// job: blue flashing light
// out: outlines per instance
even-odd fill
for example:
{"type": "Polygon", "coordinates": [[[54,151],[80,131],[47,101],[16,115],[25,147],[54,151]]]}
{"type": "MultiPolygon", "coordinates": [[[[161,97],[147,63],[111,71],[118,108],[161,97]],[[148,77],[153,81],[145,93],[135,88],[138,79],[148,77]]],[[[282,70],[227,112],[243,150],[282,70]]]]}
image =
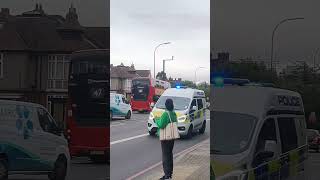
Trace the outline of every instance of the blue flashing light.
{"type": "Polygon", "coordinates": [[[180,89],[182,87],[180,86],[176,86],[177,89],[180,89]]]}

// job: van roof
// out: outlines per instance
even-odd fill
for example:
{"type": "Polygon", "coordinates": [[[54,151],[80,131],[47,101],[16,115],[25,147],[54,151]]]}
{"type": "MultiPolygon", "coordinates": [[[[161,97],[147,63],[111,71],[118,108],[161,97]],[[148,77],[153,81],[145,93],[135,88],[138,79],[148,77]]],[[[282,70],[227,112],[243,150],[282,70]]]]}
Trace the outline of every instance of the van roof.
{"type": "Polygon", "coordinates": [[[10,105],[20,105],[34,107],[39,107],[44,108],[42,105],[34,103],[20,101],[8,100],[0,100],[0,106],[1,104],[10,105]]]}
{"type": "Polygon", "coordinates": [[[265,116],[267,112],[272,110],[279,111],[289,111],[300,112],[304,113],[303,103],[301,97],[299,93],[287,90],[276,88],[270,87],[248,86],[226,86],[221,88],[215,87],[211,87],[211,95],[213,102],[213,106],[211,106],[214,111],[220,111],[238,113],[251,115],[257,117],[261,117],[265,116]]]}
{"type": "Polygon", "coordinates": [[[196,89],[186,88],[185,89],[183,88],[179,89],[181,88],[170,88],[166,90],[165,91],[162,95],[163,96],[167,96],[184,97],[188,97],[188,98],[197,96],[200,97],[205,97],[205,95],[204,91],[196,89]]]}

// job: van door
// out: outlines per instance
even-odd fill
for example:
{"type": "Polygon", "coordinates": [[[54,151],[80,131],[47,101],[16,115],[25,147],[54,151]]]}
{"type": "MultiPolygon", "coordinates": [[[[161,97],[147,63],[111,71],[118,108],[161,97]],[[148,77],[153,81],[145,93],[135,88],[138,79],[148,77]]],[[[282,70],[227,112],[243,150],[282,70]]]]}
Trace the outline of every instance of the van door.
{"type": "Polygon", "coordinates": [[[296,124],[295,119],[294,117],[279,117],[278,120],[279,131],[280,135],[281,145],[281,152],[283,159],[284,162],[281,163],[285,164],[281,167],[281,179],[291,179],[289,180],[296,179],[300,179],[299,174],[303,176],[303,168],[301,168],[302,163],[301,163],[299,159],[302,156],[299,154],[298,147],[299,147],[298,142],[298,137],[296,124]]]}
{"type": "Polygon", "coordinates": [[[122,94],[121,96],[121,110],[123,114],[123,116],[126,116],[128,111],[129,110],[128,105],[124,96],[122,94]]]}
{"type": "Polygon", "coordinates": [[[52,170],[53,166],[54,163],[57,157],[56,156],[56,148],[60,145],[58,140],[57,139],[59,135],[58,129],[59,129],[57,125],[51,116],[45,109],[41,108],[37,108],[38,121],[36,127],[36,129],[34,133],[34,140],[37,141],[38,146],[37,147],[40,156],[39,158],[39,162],[40,166],[39,169],[45,171],[52,170]]]}
{"type": "Polygon", "coordinates": [[[255,147],[254,154],[252,162],[252,167],[255,168],[264,163],[278,158],[280,154],[279,141],[277,134],[277,130],[275,121],[272,117],[268,119],[267,118],[259,132],[257,142],[255,147]],[[271,143],[271,142],[275,145],[275,149],[271,150],[266,147],[267,143],[271,143]],[[274,155],[267,157],[266,155],[271,152],[274,155]],[[260,158],[263,157],[265,158],[260,158]]]}
{"type": "Polygon", "coordinates": [[[199,122],[197,122],[198,119],[196,115],[197,114],[197,110],[194,110],[192,109],[194,105],[195,106],[197,107],[197,100],[195,99],[193,99],[189,108],[189,114],[190,120],[192,123],[194,127],[193,126],[194,130],[197,126],[199,122]]]}
{"type": "Polygon", "coordinates": [[[198,110],[196,114],[197,120],[197,128],[201,128],[202,124],[204,120],[204,104],[202,99],[200,98],[201,99],[197,99],[197,104],[198,110]]]}

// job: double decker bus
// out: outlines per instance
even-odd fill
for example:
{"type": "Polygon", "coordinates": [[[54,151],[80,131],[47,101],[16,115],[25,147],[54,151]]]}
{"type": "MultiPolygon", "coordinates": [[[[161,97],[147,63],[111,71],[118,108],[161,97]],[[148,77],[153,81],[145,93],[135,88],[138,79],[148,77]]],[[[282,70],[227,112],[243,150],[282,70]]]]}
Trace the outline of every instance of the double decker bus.
{"type": "Polygon", "coordinates": [[[69,149],[71,157],[76,157],[85,156],[90,157],[93,162],[108,162],[110,150],[110,140],[109,135],[110,131],[109,126],[109,115],[107,105],[109,101],[109,82],[108,75],[109,71],[108,64],[110,56],[108,50],[86,50],[72,53],[71,59],[68,91],[69,97],[67,108],[66,135],[69,145],[69,149]]]}
{"type": "Polygon", "coordinates": [[[165,90],[171,87],[170,83],[168,82],[152,78],[136,78],[132,80],[132,90],[131,103],[132,111],[147,112],[151,112],[152,108],[152,107],[165,90]]]}

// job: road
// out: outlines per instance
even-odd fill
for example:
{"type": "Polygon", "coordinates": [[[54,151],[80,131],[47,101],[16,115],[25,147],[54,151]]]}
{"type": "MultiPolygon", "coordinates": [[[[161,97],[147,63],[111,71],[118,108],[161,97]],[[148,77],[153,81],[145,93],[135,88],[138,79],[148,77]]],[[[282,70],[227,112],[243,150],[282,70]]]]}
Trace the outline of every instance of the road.
{"type": "Polygon", "coordinates": [[[315,153],[311,152],[310,154],[309,152],[309,162],[308,179],[311,180],[319,180],[320,178],[320,153],[315,153]]]}
{"type": "MultiPolygon", "coordinates": [[[[150,114],[143,114],[133,113],[131,120],[113,120],[111,123],[111,173],[110,175],[112,180],[122,180],[130,178],[136,174],[141,172],[161,161],[161,148],[159,140],[155,137],[149,137],[147,129],[147,119],[150,114]]],[[[201,135],[195,135],[191,140],[184,139],[176,141],[174,148],[174,153],[180,152],[208,138],[209,138],[210,122],[211,121],[207,121],[207,128],[205,134],[201,135]]],[[[210,117],[208,112],[206,117],[210,117]]]]}
{"type": "MultiPolygon", "coordinates": [[[[73,159],[72,162],[70,169],[70,175],[68,179],[71,180],[107,180],[107,175],[109,174],[108,169],[109,171],[109,166],[105,164],[95,164],[91,163],[88,159],[84,158],[79,158],[77,159],[73,159]]],[[[34,176],[35,175],[30,176],[22,175],[13,175],[8,177],[11,180],[48,180],[47,176],[43,175],[38,176],[40,175],[34,176]]]]}

